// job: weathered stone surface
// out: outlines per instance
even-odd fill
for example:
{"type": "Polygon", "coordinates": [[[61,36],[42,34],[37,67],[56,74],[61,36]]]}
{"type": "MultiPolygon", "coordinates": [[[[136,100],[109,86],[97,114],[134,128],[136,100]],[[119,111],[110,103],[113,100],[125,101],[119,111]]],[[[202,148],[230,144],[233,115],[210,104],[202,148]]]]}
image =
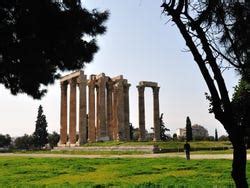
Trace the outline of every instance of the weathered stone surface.
{"type": "Polygon", "coordinates": [[[141,82],[140,82],[138,86],[137,85],[139,96],[138,94],[138,98],[139,104],[138,102],[139,114],[139,141],[141,141],[145,140],[145,108],[144,95],[144,91],[145,87],[151,87],[153,91],[153,107],[154,125],[154,136],[153,140],[156,141],[160,140],[160,131],[159,112],[159,88],[157,83],[155,82],[151,82],[143,81],[141,82]]]}
{"type": "Polygon", "coordinates": [[[112,98],[113,88],[113,84],[110,80],[107,84],[107,121],[108,131],[108,135],[111,141],[112,140],[114,139],[113,136],[113,125],[112,121],[113,117],[113,103],[112,98]]]}
{"type": "Polygon", "coordinates": [[[71,80],[73,78],[78,78],[76,77],[81,76],[79,75],[85,73],[82,71],[77,71],[75,72],[74,72],[65,76],[61,77],[60,81],[62,82],[71,80]]]}
{"type": "Polygon", "coordinates": [[[139,104],[138,102],[139,116],[139,141],[144,141],[145,139],[145,110],[144,93],[144,89],[145,89],[144,87],[139,85],[138,87],[137,85],[138,93],[139,93],[138,98],[139,104]]]}
{"type": "Polygon", "coordinates": [[[124,124],[125,136],[125,140],[129,141],[130,139],[130,130],[129,123],[130,125],[129,115],[130,111],[129,110],[129,90],[130,84],[126,83],[124,86],[124,124]]]}
{"type": "Polygon", "coordinates": [[[98,89],[98,95],[97,100],[98,104],[97,119],[97,130],[98,128],[97,135],[97,140],[107,140],[108,134],[107,120],[107,116],[106,109],[107,111],[106,104],[106,89],[107,79],[104,73],[98,75],[97,87],[98,89]]]}
{"type": "Polygon", "coordinates": [[[76,142],[76,80],[77,79],[73,78],[69,81],[70,85],[70,119],[69,136],[70,144],[74,145],[76,142]]]}
{"type": "Polygon", "coordinates": [[[96,83],[95,78],[92,74],[91,80],[88,81],[89,95],[89,105],[88,122],[88,141],[91,142],[95,142],[96,140],[96,136],[95,119],[95,81],[96,83]]]}
{"type": "MultiPolygon", "coordinates": [[[[112,78],[107,77],[104,73],[97,75],[91,75],[88,81],[83,71],[77,71],[61,78],[61,125],[60,133],[61,135],[59,145],[64,146],[76,146],[89,142],[112,140],[130,140],[129,113],[129,89],[130,85],[126,79],[124,79],[122,75],[112,78]],[[79,140],[76,142],[76,121],[77,117],[76,110],[77,105],[76,94],[77,85],[79,88],[79,140]],[[67,142],[67,85],[69,83],[70,87],[69,124],[69,142],[67,142]],[[88,102],[87,99],[87,85],[88,87],[88,102]],[[88,103],[88,112],[87,109],[87,101],[88,103]]],[[[137,87],[139,94],[138,98],[139,102],[139,141],[145,141],[145,110],[144,93],[145,87],[151,87],[153,90],[154,122],[154,141],[160,140],[159,109],[159,88],[156,82],[141,81],[137,87]]]]}
{"type": "Polygon", "coordinates": [[[153,87],[153,106],[154,114],[153,112],[154,124],[154,141],[159,141],[160,139],[160,121],[159,116],[160,118],[159,109],[159,87],[153,87]]]}
{"type": "Polygon", "coordinates": [[[87,81],[86,76],[82,71],[78,79],[77,80],[79,88],[79,98],[80,96],[79,103],[79,139],[78,141],[79,145],[83,144],[87,142],[87,119],[86,108],[87,110],[86,101],[86,89],[87,81]]]}
{"type": "Polygon", "coordinates": [[[114,82],[118,81],[123,79],[123,76],[121,75],[117,76],[112,78],[113,83],[114,82]]]}
{"type": "Polygon", "coordinates": [[[158,84],[155,82],[144,81],[140,81],[139,84],[139,86],[150,87],[158,87],[158,84]]]}
{"type": "Polygon", "coordinates": [[[65,145],[67,142],[67,84],[69,84],[65,81],[66,82],[61,82],[61,106],[60,117],[61,115],[60,122],[61,125],[60,130],[60,139],[59,144],[61,145],[65,145]]]}

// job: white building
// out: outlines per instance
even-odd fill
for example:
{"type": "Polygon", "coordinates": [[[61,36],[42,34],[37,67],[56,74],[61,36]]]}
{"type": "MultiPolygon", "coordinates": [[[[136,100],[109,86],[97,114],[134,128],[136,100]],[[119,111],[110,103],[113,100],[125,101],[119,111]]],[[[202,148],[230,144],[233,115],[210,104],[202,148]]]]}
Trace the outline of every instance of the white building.
{"type": "MultiPolygon", "coordinates": [[[[207,129],[206,129],[202,126],[197,124],[193,124],[195,125],[192,125],[192,135],[194,140],[197,139],[207,138],[209,136],[208,133],[207,129]]],[[[185,137],[186,137],[186,128],[178,128],[176,131],[177,136],[178,138],[185,137]]]]}

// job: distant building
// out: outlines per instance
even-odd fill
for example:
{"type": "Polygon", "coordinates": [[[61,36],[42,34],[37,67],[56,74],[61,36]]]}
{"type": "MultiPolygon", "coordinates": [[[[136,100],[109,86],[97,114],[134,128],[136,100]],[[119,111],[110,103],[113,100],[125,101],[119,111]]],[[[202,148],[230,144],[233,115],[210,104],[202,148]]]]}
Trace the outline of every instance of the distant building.
{"type": "MultiPolygon", "coordinates": [[[[207,129],[200,125],[196,124],[192,125],[192,135],[194,140],[198,140],[206,138],[209,136],[207,129]]],[[[177,137],[180,138],[186,137],[186,128],[178,128],[176,131],[177,137]]]]}
{"type": "Polygon", "coordinates": [[[186,128],[178,128],[176,131],[177,138],[184,137],[186,137],[186,128]]]}

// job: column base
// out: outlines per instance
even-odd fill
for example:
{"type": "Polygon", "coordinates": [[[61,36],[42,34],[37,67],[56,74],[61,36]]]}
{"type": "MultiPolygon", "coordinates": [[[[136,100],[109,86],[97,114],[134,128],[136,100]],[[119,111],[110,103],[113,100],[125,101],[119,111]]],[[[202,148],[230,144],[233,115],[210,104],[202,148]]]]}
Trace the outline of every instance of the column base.
{"type": "Polygon", "coordinates": [[[57,147],[66,147],[66,144],[62,144],[59,142],[58,141],[57,147]]]}
{"type": "Polygon", "coordinates": [[[105,136],[101,137],[96,140],[97,142],[100,141],[109,141],[110,140],[109,136],[105,136]]]}

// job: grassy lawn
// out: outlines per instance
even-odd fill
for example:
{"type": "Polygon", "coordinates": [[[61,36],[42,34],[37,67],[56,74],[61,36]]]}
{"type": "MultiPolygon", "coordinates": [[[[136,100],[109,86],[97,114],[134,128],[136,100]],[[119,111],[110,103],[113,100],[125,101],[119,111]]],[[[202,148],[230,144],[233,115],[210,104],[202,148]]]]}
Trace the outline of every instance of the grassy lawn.
{"type": "MultiPolygon", "coordinates": [[[[108,141],[104,142],[89,143],[82,145],[83,147],[96,146],[101,146],[105,147],[112,146],[131,146],[150,145],[157,145],[161,148],[175,149],[176,148],[183,148],[183,146],[185,143],[186,142],[174,141],[168,141],[162,142],[164,141],[155,142],[151,141],[145,142],[123,142],[111,141],[108,141]]],[[[230,142],[228,141],[191,141],[190,144],[192,148],[204,148],[223,147],[230,147],[232,146],[230,142]]]]}
{"type": "Polygon", "coordinates": [[[47,150],[41,150],[35,151],[31,150],[33,151],[14,151],[14,153],[28,153],[44,154],[42,153],[49,154],[62,154],[79,155],[130,155],[145,154],[149,154],[153,152],[139,151],[91,151],[73,150],[57,150],[53,151],[47,150]]]}
{"type": "MultiPolygon", "coordinates": [[[[153,146],[154,144],[158,145],[160,149],[166,150],[164,149],[168,150],[162,152],[183,152],[183,148],[184,142],[175,141],[159,142],[121,142],[109,141],[107,142],[89,143],[82,146],[83,148],[87,148],[92,146],[97,147],[101,147],[124,146],[153,146]]],[[[80,150],[55,150],[49,151],[51,150],[31,151],[17,151],[19,150],[13,152],[18,153],[32,153],[65,154],[72,154],[93,155],[97,154],[100,155],[124,155],[143,154],[152,153],[152,151],[118,151],[111,150],[109,151],[103,151],[99,150],[95,151],[89,150],[90,151],[80,150]]],[[[190,142],[191,147],[194,151],[191,152],[203,154],[207,153],[212,154],[212,153],[223,154],[223,153],[228,154],[232,153],[232,150],[227,150],[231,146],[230,142],[226,142],[200,141],[193,141],[195,142],[190,142]],[[215,150],[217,149],[221,149],[219,151],[215,150]],[[225,148],[225,150],[222,149],[225,148]]]]}
{"type": "MultiPolygon", "coordinates": [[[[66,158],[41,158],[19,157],[0,157],[0,187],[162,187],[211,187],[215,186],[222,187],[232,187],[233,183],[230,177],[231,164],[231,160],[193,160],[187,161],[184,159],[177,158],[133,159],[120,159],[116,158],[112,159],[98,159],[66,158]]],[[[248,178],[250,175],[250,164],[248,161],[248,170],[247,168],[248,178]]]]}

